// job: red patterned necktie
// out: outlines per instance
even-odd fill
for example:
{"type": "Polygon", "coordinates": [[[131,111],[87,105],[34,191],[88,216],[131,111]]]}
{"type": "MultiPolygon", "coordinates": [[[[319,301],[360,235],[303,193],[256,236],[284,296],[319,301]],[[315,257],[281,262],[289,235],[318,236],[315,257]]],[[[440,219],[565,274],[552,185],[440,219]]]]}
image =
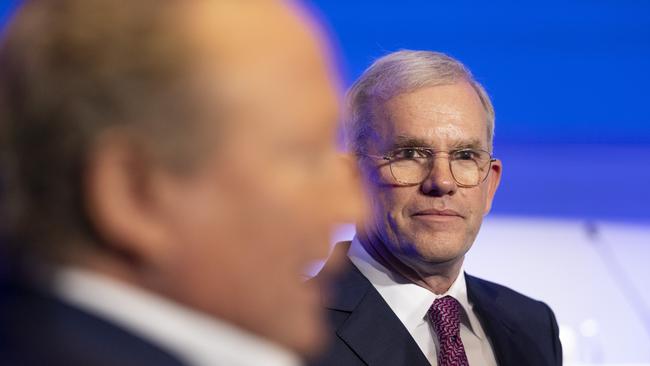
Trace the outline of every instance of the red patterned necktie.
{"type": "Polygon", "coordinates": [[[463,344],[460,337],[460,305],[457,300],[450,296],[444,296],[444,297],[436,299],[428,311],[428,315],[439,341],[440,348],[438,354],[438,366],[467,366],[469,365],[463,344]]]}

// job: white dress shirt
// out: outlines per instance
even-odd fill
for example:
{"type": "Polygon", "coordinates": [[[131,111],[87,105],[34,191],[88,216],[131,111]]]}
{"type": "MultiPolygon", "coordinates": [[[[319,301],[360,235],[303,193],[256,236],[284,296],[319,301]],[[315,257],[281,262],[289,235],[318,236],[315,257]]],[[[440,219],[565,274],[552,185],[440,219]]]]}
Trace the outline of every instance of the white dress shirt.
{"type": "Polygon", "coordinates": [[[468,298],[464,272],[461,267],[459,275],[446,293],[438,295],[405,279],[401,276],[391,272],[371,257],[355,236],[352,242],[348,255],[352,262],[371,283],[404,325],[426,357],[433,366],[437,365],[438,339],[428,319],[427,312],[435,299],[448,295],[454,297],[462,306],[461,316],[460,335],[470,365],[496,366],[496,360],[490,343],[468,298]]]}
{"type": "Polygon", "coordinates": [[[54,281],[54,292],[68,303],[115,324],[166,350],[189,365],[200,366],[222,365],[227,366],[257,366],[261,365],[276,366],[295,366],[301,364],[297,356],[277,345],[232,325],[191,309],[152,293],[86,270],[67,267],[56,270],[54,281]]]}

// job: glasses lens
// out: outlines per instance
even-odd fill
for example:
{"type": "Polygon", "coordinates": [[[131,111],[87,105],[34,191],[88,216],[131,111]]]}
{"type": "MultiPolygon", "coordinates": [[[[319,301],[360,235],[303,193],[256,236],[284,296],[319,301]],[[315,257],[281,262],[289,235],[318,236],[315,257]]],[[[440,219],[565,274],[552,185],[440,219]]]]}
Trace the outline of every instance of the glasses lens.
{"type": "Polygon", "coordinates": [[[398,158],[391,161],[390,166],[391,172],[396,181],[401,184],[416,184],[421,182],[426,176],[428,172],[429,162],[426,157],[412,157],[410,158],[398,158]]]}
{"type": "Polygon", "coordinates": [[[474,186],[479,184],[486,178],[488,171],[488,167],[490,160],[490,156],[487,152],[468,150],[462,150],[453,153],[450,157],[450,164],[452,175],[459,185],[474,186]]]}
{"type": "Polygon", "coordinates": [[[480,170],[474,161],[465,161],[451,160],[451,168],[452,174],[457,183],[461,185],[475,185],[479,183],[481,179],[480,170]]]}

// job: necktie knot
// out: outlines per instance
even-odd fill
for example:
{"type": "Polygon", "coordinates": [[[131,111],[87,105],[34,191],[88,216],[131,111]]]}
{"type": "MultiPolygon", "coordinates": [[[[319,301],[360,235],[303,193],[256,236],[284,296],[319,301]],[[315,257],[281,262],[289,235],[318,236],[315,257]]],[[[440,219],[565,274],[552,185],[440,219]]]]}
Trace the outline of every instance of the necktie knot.
{"type": "Polygon", "coordinates": [[[444,296],[444,297],[436,299],[430,307],[428,314],[433,327],[438,337],[442,338],[459,337],[460,321],[460,304],[456,299],[450,296],[444,296]]]}

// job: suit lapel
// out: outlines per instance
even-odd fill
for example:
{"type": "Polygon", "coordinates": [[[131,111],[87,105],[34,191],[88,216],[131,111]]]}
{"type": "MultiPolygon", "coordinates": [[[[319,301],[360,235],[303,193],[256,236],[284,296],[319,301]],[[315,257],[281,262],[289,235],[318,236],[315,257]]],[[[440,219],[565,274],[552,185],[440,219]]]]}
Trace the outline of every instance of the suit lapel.
{"type": "Polygon", "coordinates": [[[334,279],[333,295],[326,304],[329,309],[334,310],[348,312],[349,316],[339,327],[335,333],[367,364],[371,366],[392,366],[397,365],[422,366],[429,365],[428,361],[410,334],[374,287],[358,270],[347,257],[348,243],[342,243],[337,246],[335,255],[340,255],[342,251],[345,258],[338,257],[344,267],[343,271],[334,279]]]}
{"type": "Polygon", "coordinates": [[[368,291],[356,309],[351,313],[349,319],[336,331],[340,338],[350,346],[360,357],[363,361],[372,366],[391,365],[430,365],[404,326],[376,291],[373,289],[368,291]]]}
{"type": "Polygon", "coordinates": [[[517,323],[512,320],[510,316],[511,312],[516,310],[501,304],[498,291],[483,284],[476,278],[466,274],[466,280],[469,299],[473,304],[483,327],[490,340],[498,365],[503,366],[537,365],[544,356],[536,349],[530,347],[526,334],[517,323]]]}

